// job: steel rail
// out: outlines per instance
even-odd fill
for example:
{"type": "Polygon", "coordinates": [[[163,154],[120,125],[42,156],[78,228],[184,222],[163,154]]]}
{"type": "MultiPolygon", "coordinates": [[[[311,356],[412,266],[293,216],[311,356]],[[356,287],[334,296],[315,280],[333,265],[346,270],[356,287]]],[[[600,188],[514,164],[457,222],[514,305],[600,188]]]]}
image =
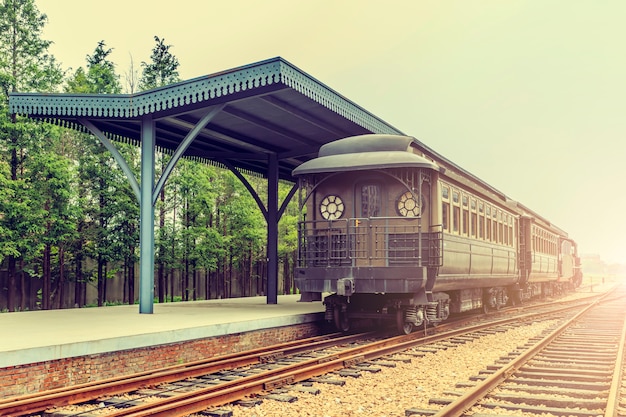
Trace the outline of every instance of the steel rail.
{"type": "Polygon", "coordinates": [[[622,382],[625,358],[624,358],[626,347],[626,320],[625,320],[621,330],[620,343],[618,348],[617,359],[614,370],[608,396],[608,401],[604,416],[605,417],[616,417],[618,414],[620,399],[619,393],[621,388],[622,382]]]}
{"type": "MultiPolygon", "coordinates": [[[[418,339],[407,336],[398,336],[345,350],[326,357],[312,359],[289,365],[260,374],[247,376],[236,380],[167,398],[125,409],[117,410],[106,416],[113,417],[182,416],[203,410],[207,408],[223,405],[248,396],[276,388],[285,385],[305,381],[313,377],[336,371],[363,362],[394,354],[403,352],[412,347],[444,340],[449,338],[503,325],[521,322],[520,317],[514,317],[476,325],[467,328],[452,330],[418,339]]],[[[541,315],[554,314],[554,312],[543,312],[525,315],[523,319],[531,319],[541,315]]],[[[559,309],[558,311],[570,310],[581,306],[577,305],[559,309]]]]}
{"type": "Polygon", "coordinates": [[[247,351],[218,356],[164,368],[111,378],[84,384],[0,400],[0,415],[29,414],[44,410],[52,406],[61,406],[74,404],[95,399],[103,395],[114,395],[142,388],[146,386],[176,381],[217,371],[255,364],[276,357],[300,353],[307,350],[321,348],[335,345],[339,343],[347,343],[374,335],[373,332],[348,335],[337,333],[309,338],[302,340],[287,342],[247,351]]]}
{"type": "MultiPolygon", "coordinates": [[[[18,397],[0,399],[0,415],[14,415],[34,413],[53,407],[75,404],[95,399],[104,395],[115,395],[159,384],[177,381],[187,378],[195,377],[220,370],[225,370],[257,363],[274,358],[296,354],[303,351],[350,342],[374,335],[375,331],[354,335],[330,334],[297,341],[288,342],[257,349],[209,358],[164,368],[77,385],[67,388],[60,388],[18,397]]],[[[441,335],[427,336],[417,340],[419,333],[396,337],[378,342],[378,346],[394,344],[404,340],[400,350],[479,330],[485,328],[534,318],[547,312],[527,313],[520,317],[502,319],[469,328],[447,331],[441,335]]],[[[557,312],[577,308],[583,304],[578,299],[576,304],[560,308],[557,312]]],[[[448,325],[437,326],[437,331],[443,331],[448,325]]],[[[449,326],[458,325],[450,322],[449,326]]]]}
{"type": "MultiPolygon", "coordinates": [[[[434,417],[460,417],[495,388],[507,379],[564,332],[575,322],[591,309],[604,301],[604,297],[600,297],[585,307],[532,347],[525,351],[512,361],[498,370],[481,382],[480,382],[472,389],[462,395],[457,399],[435,413],[434,417]]],[[[622,346],[624,341],[622,337],[622,346]]]]}

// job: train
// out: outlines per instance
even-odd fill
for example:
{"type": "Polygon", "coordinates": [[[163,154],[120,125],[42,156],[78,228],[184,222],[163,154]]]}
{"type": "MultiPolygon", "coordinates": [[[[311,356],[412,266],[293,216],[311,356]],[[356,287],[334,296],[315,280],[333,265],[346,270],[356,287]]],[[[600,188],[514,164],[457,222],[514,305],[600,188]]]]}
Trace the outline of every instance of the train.
{"type": "Polygon", "coordinates": [[[298,254],[294,280],[304,302],[324,301],[326,319],[340,331],[349,332],[355,321],[364,319],[396,326],[399,333],[408,334],[421,325],[436,325],[455,313],[497,310],[508,304],[520,304],[536,296],[549,296],[577,288],[583,279],[577,243],[563,230],[524,205],[514,200],[442,156],[411,136],[380,134],[365,134],[336,140],[323,145],[316,157],[299,165],[291,172],[299,184],[299,199],[302,215],[298,223],[298,254]]]}

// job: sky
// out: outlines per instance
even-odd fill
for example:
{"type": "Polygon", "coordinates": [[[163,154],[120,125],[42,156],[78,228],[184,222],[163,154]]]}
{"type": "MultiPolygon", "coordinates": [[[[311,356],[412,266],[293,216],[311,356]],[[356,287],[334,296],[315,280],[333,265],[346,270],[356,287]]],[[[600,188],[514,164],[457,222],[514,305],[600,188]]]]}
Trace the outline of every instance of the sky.
{"type": "Polygon", "coordinates": [[[113,51],[110,57],[123,81],[133,68],[140,74],[141,62],[149,61],[155,35],[163,38],[180,62],[179,74],[185,80],[279,56],[401,131],[412,136],[497,189],[547,218],[578,242],[581,254],[598,254],[607,262],[626,263],[626,1],[620,0],[318,0],[148,0],[34,0],[39,10],[49,18],[41,37],[54,42],[49,51],[70,73],[83,65],[102,39],[113,51]]]}

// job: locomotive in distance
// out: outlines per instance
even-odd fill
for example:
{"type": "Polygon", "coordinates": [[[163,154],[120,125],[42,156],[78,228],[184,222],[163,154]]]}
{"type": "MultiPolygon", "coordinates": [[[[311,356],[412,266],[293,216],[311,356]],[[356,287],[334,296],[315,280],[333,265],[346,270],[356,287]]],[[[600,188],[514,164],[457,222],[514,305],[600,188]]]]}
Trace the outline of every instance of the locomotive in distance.
{"type": "Polygon", "coordinates": [[[321,301],[321,293],[332,293],[324,298],[325,318],[342,331],[348,331],[355,318],[393,321],[400,332],[407,334],[424,323],[436,324],[447,319],[450,314],[479,309],[498,309],[509,303],[517,304],[537,295],[551,295],[579,286],[583,278],[576,243],[565,232],[525,206],[513,200],[430,149],[413,137],[377,134],[367,134],[340,139],[322,146],[317,157],[302,164],[292,172],[300,184],[300,199],[304,214],[299,224],[299,251],[294,281],[301,294],[301,301],[321,301]]]}

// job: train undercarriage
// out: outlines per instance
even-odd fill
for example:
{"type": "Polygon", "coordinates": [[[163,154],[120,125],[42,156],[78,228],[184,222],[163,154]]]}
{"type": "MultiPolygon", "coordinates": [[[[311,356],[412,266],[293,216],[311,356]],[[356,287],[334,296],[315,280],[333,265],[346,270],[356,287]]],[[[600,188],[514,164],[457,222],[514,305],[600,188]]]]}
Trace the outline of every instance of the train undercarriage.
{"type": "Polygon", "coordinates": [[[413,330],[423,326],[434,326],[448,319],[450,314],[481,310],[485,313],[498,310],[508,305],[519,305],[526,301],[539,296],[543,297],[556,296],[574,288],[569,282],[544,282],[530,284],[521,289],[517,284],[504,287],[476,288],[418,295],[404,294],[367,294],[357,293],[347,296],[333,294],[324,298],[325,312],[325,319],[334,324],[339,331],[348,332],[352,327],[355,320],[369,320],[374,323],[388,327],[391,322],[400,334],[410,334],[413,330]]]}

